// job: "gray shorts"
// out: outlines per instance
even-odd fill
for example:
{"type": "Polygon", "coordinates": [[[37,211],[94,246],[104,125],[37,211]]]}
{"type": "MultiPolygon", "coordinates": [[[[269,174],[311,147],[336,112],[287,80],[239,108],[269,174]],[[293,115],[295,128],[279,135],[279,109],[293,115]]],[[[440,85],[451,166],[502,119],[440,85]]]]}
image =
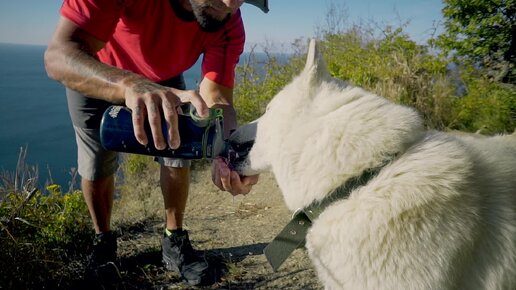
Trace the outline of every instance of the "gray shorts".
{"type": "MultiPolygon", "coordinates": [[[[103,113],[111,104],[107,102],[96,99],[86,97],[75,91],[66,89],[69,110],[75,132],[78,152],[78,172],[82,178],[93,181],[107,177],[115,173],[118,168],[118,153],[105,150],[101,144],[100,139],[100,121],[103,113]]],[[[191,166],[190,160],[156,157],[155,160],[165,166],[182,168],[191,166]]],[[[163,85],[184,89],[184,81],[182,76],[165,81],[163,85]]]]}

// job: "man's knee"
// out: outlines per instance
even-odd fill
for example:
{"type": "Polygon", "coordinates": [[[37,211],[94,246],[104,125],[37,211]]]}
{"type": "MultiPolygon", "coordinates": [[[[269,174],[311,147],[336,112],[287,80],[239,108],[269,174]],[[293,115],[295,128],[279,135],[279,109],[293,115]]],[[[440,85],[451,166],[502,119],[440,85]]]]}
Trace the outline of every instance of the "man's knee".
{"type": "Polygon", "coordinates": [[[110,175],[110,176],[105,177],[93,180],[92,180],[85,178],[81,178],[81,187],[83,191],[83,193],[92,193],[90,194],[96,193],[100,195],[108,194],[112,194],[114,191],[114,175],[110,175]]]}

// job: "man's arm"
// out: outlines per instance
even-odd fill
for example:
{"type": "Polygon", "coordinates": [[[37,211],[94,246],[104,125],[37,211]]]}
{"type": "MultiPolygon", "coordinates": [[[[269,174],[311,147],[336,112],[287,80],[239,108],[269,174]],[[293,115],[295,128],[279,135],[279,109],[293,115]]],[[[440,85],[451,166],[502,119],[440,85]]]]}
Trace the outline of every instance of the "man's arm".
{"type": "Polygon", "coordinates": [[[201,82],[199,90],[201,95],[208,106],[209,107],[219,108],[223,109],[224,115],[224,133],[226,140],[229,136],[230,132],[236,129],[237,125],[236,114],[235,110],[233,106],[233,89],[231,88],[220,85],[209,79],[205,77],[201,82]]]}
{"type": "Polygon", "coordinates": [[[201,116],[207,116],[207,107],[198,94],[193,91],[184,91],[161,86],[137,74],[101,63],[93,56],[104,47],[105,43],[97,39],[64,17],[61,17],[54,34],[45,53],[45,66],[49,77],[62,83],[66,86],[90,97],[102,99],[113,103],[124,104],[133,111],[132,119],[135,131],[135,136],[140,143],[147,144],[148,140],[144,130],[144,121],[147,116],[151,127],[152,135],[157,149],[165,149],[167,141],[171,148],[178,148],[180,140],[177,125],[177,107],[183,102],[190,102],[194,105],[201,116]],[[169,126],[169,140],[164,140],[161,128],[161,110],[169,126]]]}
{"type": "Polygon", "coordinates": [[[65,18],[61,17],[54,34],[45,53],[45,66],[49,77],[62,83],[66,86],[88,96],[105,100],[114,103],[121,104],[125,102],[123,82],[129,79],[139,79],[135,74],[99,62],[94,56],[97,52],[105,46],[105,43],[97,39],[78,27],[72,22],[65,18]]]}

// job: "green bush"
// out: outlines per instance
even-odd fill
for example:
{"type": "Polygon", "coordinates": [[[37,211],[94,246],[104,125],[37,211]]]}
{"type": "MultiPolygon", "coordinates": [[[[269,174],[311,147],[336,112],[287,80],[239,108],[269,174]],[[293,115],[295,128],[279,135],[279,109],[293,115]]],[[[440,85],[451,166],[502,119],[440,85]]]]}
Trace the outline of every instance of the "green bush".
{"type": "MultiPolygon", "coordinates": [[[[335,34],[325,33],[319,41],[329,71],[332,76],[361,87],[397,103],[413,107],[421,113],[428,128],[443,130],[456,129],[473,132],[478,131],[488,134],[514,131],[516,120],[516,90],[514,86],[506,85],[488,80],[480,69],[457,63],[458,71],[449,71],[451,60],[430,52],[434,47],[417,44],[404,33],[402,28],[395,29],[388,27],[384,30],[381,37],[373,37],[370,32],[354,27],[346,31],[335,34]],[[458,95],[456,85],[462,81],[466,87],[467,95],[463,96],[458,95]]],[[[295,76],[300,73],[306,56],[299,54],[294,54],[287,63],[281,63],[274,55],[266,54],[267,58],[261,62],[252,54],[237,70],[238,80],[235,92],[235,102],[240,122],[248,122],[262,115],[269,100],[295,76]]]]}
{"type": "Polygon", "coordinates": [[[0,244],[0,288],[15,289],[64,287],[63,283],[67,283],[81,276],[83,269],[81,265],[86,251],[91,241],[93,232],[87,208],[80,192],[61,194],[59,185],[52,185],[47,188],[49,195],[43,195],[39,191],[29,198],[20,193],[10,193],[0,202],[0,217],[1,223],[0,244]]]}
{"type": "Polygon", "coordinates": [[[479,131],[484,134],[505,133],[512,133],[516,127],[516,89],[509,86],[487,80],[483,78],[470,79],[467,83],[468,94],[457,101],[457,105],[454,109],[455,122],[450,126],[455,129],[470,131],[479,131]]]}
{"type": "Polygon", "coordinates": [[[406,35],[401,28],[395,29],[386,27],[381,38],[370,37],[365,31],[355,28],[337,35],[329,34],[325,35],[321,41],[327,65],[331,75],[366,89],[393,101],[402,104],[414,107],[420,111],[429,127],[440,128],[446,127],[450,121],[450,107],[455,99],[450,97],[454,88],[446,78],[446,61],[430,54],[427,47],[417,44],[406,35]]]}
{"type": "Polygon", "coordinates": [[[149,164],[151,164],[153,157],[143,155],[133,154],[123,154],[122,170],[124,175],[129,178],[138,176],[145,172],[149,168],[149,164]]]}

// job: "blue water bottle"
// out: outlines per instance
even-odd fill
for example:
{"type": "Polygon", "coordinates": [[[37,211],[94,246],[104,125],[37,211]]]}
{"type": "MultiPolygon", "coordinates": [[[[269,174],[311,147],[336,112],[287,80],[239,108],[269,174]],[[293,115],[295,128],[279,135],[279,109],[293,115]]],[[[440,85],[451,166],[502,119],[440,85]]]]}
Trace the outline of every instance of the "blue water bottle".
{"type": "MultiPolygon", "coordinates": [[[[100,132],[101,142],[103,146],[106,150],[156,156],[189,159],[194,159],[213,158],[225,154],[226,149],[226,145],[223,134],[223,118],[221,109],[210,109],[210,113],[208,118],[202,119],[197,115],[193,106],[188,105],[183,110],[184,113],[178,114],[178,125],[180,140],[181,140],[179,148],[175,149],[168,147],[163,150],[159,150],[155,148],[149,123],[145,121],[144,128],[149,140],[148,145],[143,145],[139,143],[134,135],[134,130],[132,121],[131,110],[123,106],[111,106],[104,113],[101,122],[100,132]]],[[[168,140],[167,126],[162,115],[162,129],[165,140],[168,140]]]]}

